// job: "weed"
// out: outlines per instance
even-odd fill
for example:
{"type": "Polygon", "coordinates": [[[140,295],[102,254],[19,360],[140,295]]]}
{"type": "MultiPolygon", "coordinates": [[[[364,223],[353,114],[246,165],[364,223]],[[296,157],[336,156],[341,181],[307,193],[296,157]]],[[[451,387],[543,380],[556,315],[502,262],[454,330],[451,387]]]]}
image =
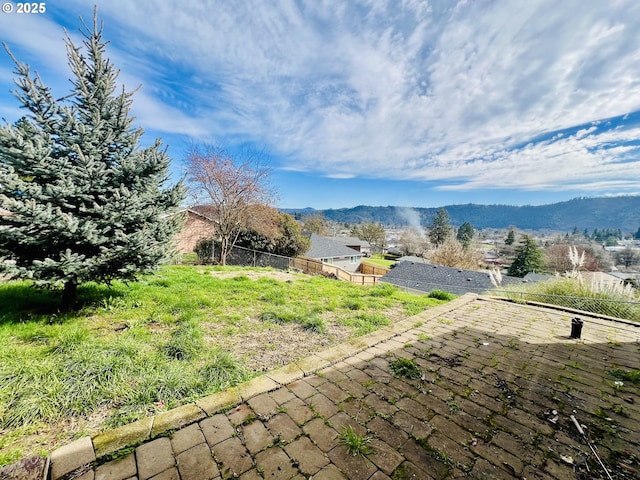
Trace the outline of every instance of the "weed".
{"type": "Polygon", "coordinates": [[[324,333],[327,331],[327,327],[325,321],[320,317],[316,315],[311,316],[306,318],[302,320],[301,324],[304,329],[317,333],[324,333]]]}
{"type": "Polygon", "coordinates": [[[280,432],[278,432],[273,441],[273,446],[284,447],[285,445],[285,443],[282,437],[282,433],[280,432]]]}
{"type": "Polygon", "coordinates": [[[356,315],[342,320],[340,321],[343,325],[355,328],[355,334],[359,336],[372,332],[383,326],[389,325],[390,321],[383,315],[374,313],[360,313],[356,315]]]}
{"type": "Polygon", "coordinates": [[[610,408],[613,412],[621,416],[625,417],[629,417],[629,414],[625,411],[623,406],[619,404],[612,404],[610,408]]]}
{"type": "Polygon", "coordinates": [[[399,291],[398,287],[391,284],[385,283],[380,284],[376,285],[369,290],[369,295],[373,297],[389,297],[395,295],[399,291]]]}
{"type": "Polygon", "coordinates": [[[354,456],[360,455],[365,456],[374,453],[374,451],[369,444],[371,443],[372,437],[363,435],[358,435],[350,424],[349,426],[341,428],[341,432],[338,438],[339,438],[340,444],[345,445],[349,453],[354,456]]]}
{"type": "Polygon", "coordinates": [[[421,333],[419,334],[418,335],[418,339],[422,341],[427,341],[432,339],[432,336],[429,335],[425,333],[421,333]]]}
{"type": "Polygon", "coordinates": [[[364,308],[364,302],[359,298],[346,298],[343,303],[343,307],[348,309],[351,310],[360,310],[364,308]]]}
{"type": "Polygon", "coordinates": [[[403,358],[399,358],[389,363],[389,367],[392,374],[397,377],[403,377],[411,379],[416,379],[421,377],[421,372],[419,368],[416,363],[412,360],[407,359],[403,358]]]}
{"type": "Polygon", "coordinates": [[[456,296],[447,292],[440,290],[434,290],[430,292],[428,296],[431,298],[437,299],[439,300],[448,301],[452,300],[456,298],[456,296]]]}
{"type": "Polygon", "coordinates": [[[438,318],[437,321],[438,323],[446,325],[450,325],[454,324],[454,320],[445,318],[438,318]]]}
{"type": "Polygon", "coordinates": [[[461,411],[461,407],[456,403],[454,399],[450,399],[447,403],[447,405],[451,413],[455,413],[461,411]]]}
{"type": "Polygon", "coordinates": [[[171,338],[163,347],[163,351],[169,358],[179,360],[192,360],[196,358],[202,349],[204,344],[202,331],[198,325],[194,323],[190,323],[182,325],[171,334],[171,338]]]}
{"type": "Polygon", "coordinates": [[[618,380],[623,381],[627,381],[635,384],[640,382],[640,370],[627,370],[617,369],[607,372],[611,375],[618,380]]]}

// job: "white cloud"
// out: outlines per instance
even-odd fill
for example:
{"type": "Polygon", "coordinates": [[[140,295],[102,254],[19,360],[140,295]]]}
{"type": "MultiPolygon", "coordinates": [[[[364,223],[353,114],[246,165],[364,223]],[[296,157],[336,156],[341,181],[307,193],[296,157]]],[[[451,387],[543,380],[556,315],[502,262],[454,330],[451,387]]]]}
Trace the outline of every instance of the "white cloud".
{"type": "MultiPolygon", "coordinates": [[[[448,189],[507,188],[560,190],[566,185],[584,189],[636,189],[640,171],[636,148],[628,144],[639,129],[608,130],[605,120],[640,110],[640,4],[632,0],[594,2],[541,0],[526,2],[501,1],[444,3],[413,1],[279,1],[275,5],[256,2],[210,2],[169,0],[155,3],[113,0],[99,4],[114,61],[124,72],[121,79],[130,88],[143,84],[134,101],[135,114],[146,129],[204,137],[232,137],[262,145],[283,159],[285,169],[318,172],[335,179],[362,176],[449,181],[448,189]]],[[[40,20],[37,27],[46,33],[21,33],[18,26],[9,32],[25,49],[38,50],[54,69],[59,67],[59,31],[51,21],[40,20]]],[[[66,9],[89,12],[85,1],[68,0],[66,9]]]]}

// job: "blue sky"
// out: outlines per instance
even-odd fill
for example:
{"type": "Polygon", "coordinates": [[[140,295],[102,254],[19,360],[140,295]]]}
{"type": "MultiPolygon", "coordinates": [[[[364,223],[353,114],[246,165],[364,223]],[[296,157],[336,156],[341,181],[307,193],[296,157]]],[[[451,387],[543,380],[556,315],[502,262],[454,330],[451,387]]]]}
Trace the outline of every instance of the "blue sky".
{"type": "MultiPolygon", "coordinates": [[[[543,204],[583,196],[640,194],[640,1],[520,0],[490,1],[343,0],[273,1],[141,0],[47,1],[45,14],[0,14],[0,37],[20,60],[29,64],[60,97],[69,92],[69,74],[63,40],[65,28],[79,45],[79,15],[90,23],[97,3],[111,60],[120,71],[119,83],[130,89],[141,87],[134,97],[133,113],[145,131],[145,144],[161,136],[172,158],[174,179],[183,172],[182,161],[191,143],[216,143],[230,150],[241,144],[254,146],[271,159],[278,207],[344,208],[363,204],[427,207],[466,203],[543,204]]],[[[12,95],[13,64],[5,52],[0,52],[0,116],[13,123],[22,113],[12,95]]]]}

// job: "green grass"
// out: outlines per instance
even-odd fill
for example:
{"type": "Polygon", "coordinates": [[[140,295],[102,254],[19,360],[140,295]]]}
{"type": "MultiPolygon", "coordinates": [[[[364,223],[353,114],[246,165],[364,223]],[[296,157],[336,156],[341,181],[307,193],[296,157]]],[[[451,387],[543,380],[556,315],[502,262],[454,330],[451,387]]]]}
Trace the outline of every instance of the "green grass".
{"type": "Polygon", "coordinates": [[[340,444],[346,446],[348,453],[354,456],[361,455],[363,456],[375,453],[370,444],[372,437],[363,435],[358,435],[350,424],[346,427],[342,427],[341,432],[338,437],[340,444]]]}
{"type": "Polygon", "coordinates": [[[366,263],[378,266],[389,268],[397,262],[392,260],[385,259],[383,255],[377,254],[367,258],[363,259],[363,263],[366,263]]]}
{"type": "Polygon", "coordinates": [[[347,328],[350,337],[368,333],[390,323],[390,318],[406,317],[443,302],[424,296],[414,296],[389,285],[359,286],[318,277],[297,275],[293,281],[283,281],[268,277],[250,278],[254,273],[270,271],[232,267],[166,266],[157,273],[130,284],[114,282],[111,288],[90,284],[80,287],[79,294],[84,307],[75,313],[56,313],[59,297],[52,292],[35,290],[26,282],[7,282],[0,285],[0,466],[25,455],[39,452],[37,443],[29,445],[25,438],[34,431],[51,444],[70,441],[69,437],[115,427],[230,387],[261,373],[248,370],[246,354],[233,350],[232,341],[239,334],[273,335],[261,348],[274,350],[280,328],[297,328],[306,335],[327,335],[330,328],[347,328]],[[219,278],[210,274],[215,271],[239,274],[232,278],[219,278]],[[76,431],[66,432],[69,421],[80,426],[76,431]]]}

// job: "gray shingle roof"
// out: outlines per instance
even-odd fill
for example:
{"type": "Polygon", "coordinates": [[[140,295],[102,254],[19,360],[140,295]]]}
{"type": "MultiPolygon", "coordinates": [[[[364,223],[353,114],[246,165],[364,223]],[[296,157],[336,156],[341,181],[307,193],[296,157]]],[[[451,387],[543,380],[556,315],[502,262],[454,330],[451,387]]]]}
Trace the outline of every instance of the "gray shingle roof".
{"type": "MultiPolygon", "coordinates": [[[[441,290],[458,295],[466,293],[481,293],[494,287],[487,272],[472,271],[425,263],[408,262],[404,261],[396,264],[386,275],[382,277],[381,281],[421,291],[428,292],[435,290],[441,290]]],[[[517,283],[522,283],[522,279],[503,275],[502,285],[517,283]]]]}
{"type": "Polygon", "coordinates": [[[336,241],[332,238],[320,236],[316,234],[311,234],[310,238],[311,242],[311,248],[305,253],[305,257],[316,259],[338,257],[363,256],[362,253],[346,246],[340,242],[336,241]]]}
{"type": "Polygon", "coordinates": [[[350,236],[336,236],[331,238],[335,239],[334,240],[348,246],[358,246],[366,248],[370,246],[369,242],[360,239],[356,237],[350,236]]]}

